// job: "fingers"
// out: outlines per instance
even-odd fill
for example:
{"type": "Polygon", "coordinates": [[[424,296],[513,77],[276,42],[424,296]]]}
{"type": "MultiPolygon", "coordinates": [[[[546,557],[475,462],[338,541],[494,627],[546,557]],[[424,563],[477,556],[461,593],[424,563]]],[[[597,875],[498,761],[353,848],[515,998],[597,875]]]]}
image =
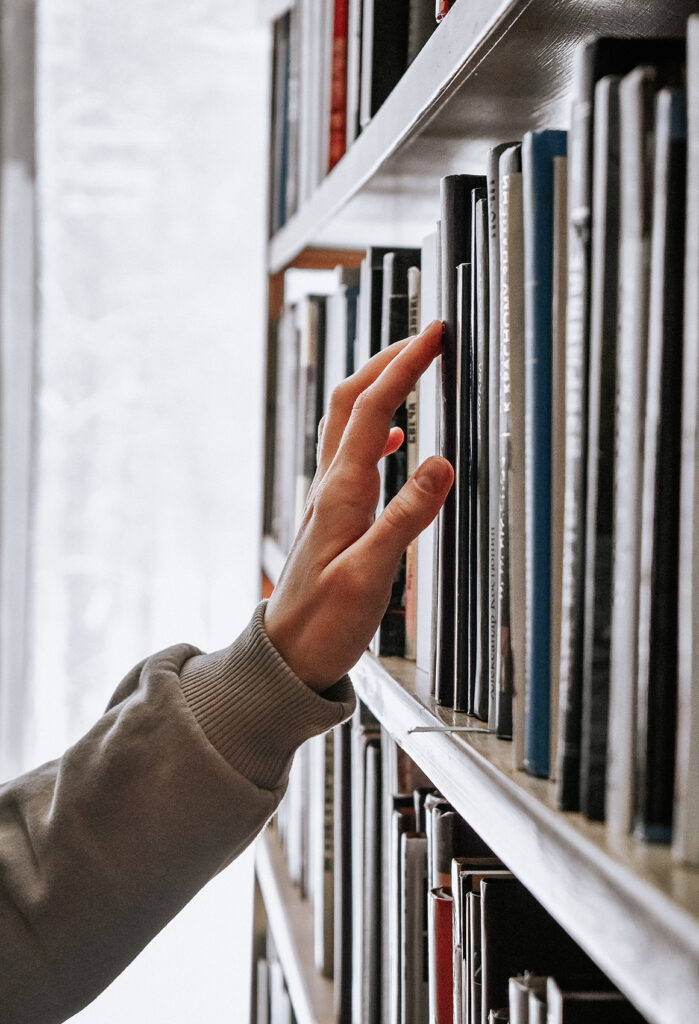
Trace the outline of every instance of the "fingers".
{"type": "Polygon", "coordinates": [[[388,578],[392,578],[398,560],[408,545],[437,515],[453,483],[454,473],[450,463],[438,456],[432,456],[421,465],[366,532],[353,546],[353,558],[371,572],[386,573],[388,578]]]}
{"type": "MultiPolygon", "coordinates": [[[[318,459],[319,474],[323,475],[334,458],[357,399],[378,380],[388,366],[407,348],[411,348],[417,344],[420,349],[426,344],[433,345],[435,337],[439,339],[438,344],[441,344],[441,323],[437,321],[427,326],[422,333],[415,338],[409,338],[393,344],[375,355],[362,367],[333,391],[319,444],[318,459]]],[[[424,368],[430,363],[432,355],[424,368]]]]}
{"type": "Polygon", "coordinates": [[[356,399],[337,453],[348,465],[360,470],[373,468],[382,456],[389,434],[392,416],[406,398],[422,374],[441,350],[442,324],[436,320],[401,350],[383,370],[380,375],[356,399]]]}

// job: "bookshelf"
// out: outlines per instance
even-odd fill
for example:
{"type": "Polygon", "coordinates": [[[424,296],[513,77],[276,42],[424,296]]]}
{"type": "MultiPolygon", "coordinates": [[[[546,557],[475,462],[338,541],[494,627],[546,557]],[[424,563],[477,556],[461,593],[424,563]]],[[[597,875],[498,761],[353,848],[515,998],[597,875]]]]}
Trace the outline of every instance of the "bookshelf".
{"type": "MultiPolygon", "coordinates": [[[[331,266],[336,251],[370,246],[415,246],[433,228],[439,213],[439,179],[447,173],[481,173],[489,147],[504,139],[519,138],[530,129],[568,125],[574,54],[578,43],[589,35],[682,35],[694,3],[678,3],[671,12],[661,2],[589,2],[585,0],[485,0],[477,5],[460,0],[412,63],[380,109],[340,161],[270,241],[268,255],[271,298],[286,266],[331,266]]],[[[460,731],[483,723],[438,706],[431,695],[428,676],[403,659],[378,659],[367,653],[351,675],[358,694],[382,725],[513,872],[652,1024],[666,1024],[699,1018],[699,871],[673,862],[669,848],[609,835],[604,825],[556,809],[554,783],[512,769],[510,749],[492,734],[460,731]]],[[[291,995],[299,1021],[334,1022],[332,1000],[311,1002],[308,985],[296,979],[308,969],[310,942],[288,925],[280,908],[288,882],[274,836],[266,835],[258,847],[256,873],[269,927],[280,936],[291,995]]],[[[263,538],[262,569],[272,583],[278,577],[285,555],[270,537],[263,538]]]]}

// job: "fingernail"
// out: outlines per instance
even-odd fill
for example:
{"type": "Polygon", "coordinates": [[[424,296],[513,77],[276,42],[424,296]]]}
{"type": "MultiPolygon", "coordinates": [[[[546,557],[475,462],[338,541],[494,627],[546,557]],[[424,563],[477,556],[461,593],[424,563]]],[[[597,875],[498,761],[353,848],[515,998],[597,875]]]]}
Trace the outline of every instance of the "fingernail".
{"type": "Polygon", "coordinates": [[[444,490],[445,480],[446,474],[444,461],[440,458],[430,458],[417,470],[415,478],[417,483],[422,490],[430,494],[435,494],[444,490]]]}

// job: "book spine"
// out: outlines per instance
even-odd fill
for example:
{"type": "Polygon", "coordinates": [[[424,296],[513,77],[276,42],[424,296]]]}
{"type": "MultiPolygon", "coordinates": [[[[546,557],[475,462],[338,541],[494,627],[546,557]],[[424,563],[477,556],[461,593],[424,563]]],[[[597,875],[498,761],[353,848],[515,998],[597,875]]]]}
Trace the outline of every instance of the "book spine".
{"type": "Polygon", "coordinates": [[[603,820],[606,779],[611,603],[614,458],[614,398],[615,394],[619,224],[619,163],[618,76],[606,76],[596,86],[593,155],[593,207],[592,216],[588,407],[587,484],[581,729],[580,808],[590,819],[603,820]]]}
{"type": "Polygon", "coordinates": [[[429,1018],[432,1024],[452,1024],[453,1016],[453,969],[452,946],[452,905],[453,901],[450,888],[445,887],[429,890],[428,901],[428,945],[429,967],[429,1018]]]}
{"type": "MultiPolygon", "coordinates": [[[[405,613],[405,649],[404,656],[409,660],[416,660],[417,632],[417,565],[418,542],[416,538],[408,546],[406,554],[405,613]]],[[[419,381],[406,398],[406,436],[405,440],[407,463],[406,472],[409,479],[415,471],[419,463],[418,457],[419,381]]],[[[420,269],[414,266],[408,269],[408,336],[414,336],[420,332],[420,269]]]]}
{"type": "Polygon", "coordinates": [[[623,834],[631,828],[633,813],[633,778],[634,708],[637,700],[638,642],[638,613],[640,534],[639,512],[642,490],[643,413],[645,406],[646,384],[652,165],[647,136],[652,129],[652,110],[656,74],[650,67],[637,69],[623,78],[620,87],[620,192],[619,321],[617,357],[614,537],[610,666],[610,690],[614,697],[614,732],[611,739],[615,768],[609,778],[607,805],[611,830],[623,834]]]}
{"type": "Polygon", "coordinates": [[[482,197],[477,199],[474,218],[476,310],[475,321],[476,332],[475,389],[476,433],[475,503],[476,521],[476,565],[475,610],[476,635],[474,664],[474,712],[481,720],[488,721],[489,705],[489,486],[489,364],[490,353],[489,316],[488,213],[484,188],[482,197]]]}
{"type": "Polygon", "coordinates": [[[456,496],[456,528],[455,541],[456,587],[454,621],[454,682],[452,703],[455,710],[471,713],[473,698],[470,676],[469,656],[470,642],[470,600],[471,566],[470,521],[471,497],[470,477],[471,465],[471,427],[470,394],[471,390],[470,361],[472,326],[471,317],[472,285],[470,264],[461,264],[457,269],[457,417],[458,423],[455,486],[456,496]]]}
{"type": "Polygon", "coordinates": [[[699,761],[699,641],[695,628],[699,613],[699,527],[695,512],[698,506],[699,460],[699,16],[693,14],[688,23],[687,77],[688,89],[688,161],[683,364],[680,518],[678,657],[678,713],[677,754],[673,826],[673,856],[680,861],[699,865],[699,788],[696,784],[696,766],[699,761]]]}
{"type": "Polygon", "coordinates": [[[550,681],[550,544],[552,293],[553,156],[565,154],[566,135],[562,131],[527,132],[522,147],[525,297],[525,499],[525,517],[527,577],[527,606],[525,704],[525,767],[531,774],[546,777],[549,771],[550,681]]]}
{"type": "Polygon", "coordinates": [[[401,837],[401,955],[400,959],[401,979],[400,991],[401,1007],[400,1024],[424,1024],[428,1013],[427,926],[427,839],[422,833],[407,833],[401,837]]]}
{"type": "Polygon", "coordinates": [[[347,84],[348,9],[348,0],[334,0],[331,69],[329,138],[327,168],[329,172],[344,154],[346,148],[347,84]]]}
{"type": "Polygon", "coordinates": [[[635,747],[635,831],[649,841],[669,841],[671,837],[675,752],[677,684],[677,659],[679,491],[680,407],[676,396],[681,393],[682,351],[683,275],[677,272],[677,253],[684,249],[686,165],[686,102],[684,92],[665,88],[658,93],[655,108],[655,152],[648,333],[648,354],[641,522],[639,616],[638,690],[635,747]]]}

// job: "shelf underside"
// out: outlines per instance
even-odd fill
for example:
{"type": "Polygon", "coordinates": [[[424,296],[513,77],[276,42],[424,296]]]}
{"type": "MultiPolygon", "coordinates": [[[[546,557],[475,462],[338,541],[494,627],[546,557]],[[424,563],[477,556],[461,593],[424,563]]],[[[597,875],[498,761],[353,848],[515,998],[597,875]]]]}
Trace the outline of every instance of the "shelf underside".
{"type": "Polygon", "coordinates": [[[655,5],[639,0],[484,0],[457,4],[435,32],[374,118],[311,198],[270,242],[269,270],[279,270],[307,245],[415,245],[436,226],[439,203],[439,179],[450,172],[483,173],[488,149],[498,142],[519,138],[530,128],[567,127],[575,50],[579,42],[590,35],[681,35],[695,3],[681,0],[672,5],[655,5]]]}

